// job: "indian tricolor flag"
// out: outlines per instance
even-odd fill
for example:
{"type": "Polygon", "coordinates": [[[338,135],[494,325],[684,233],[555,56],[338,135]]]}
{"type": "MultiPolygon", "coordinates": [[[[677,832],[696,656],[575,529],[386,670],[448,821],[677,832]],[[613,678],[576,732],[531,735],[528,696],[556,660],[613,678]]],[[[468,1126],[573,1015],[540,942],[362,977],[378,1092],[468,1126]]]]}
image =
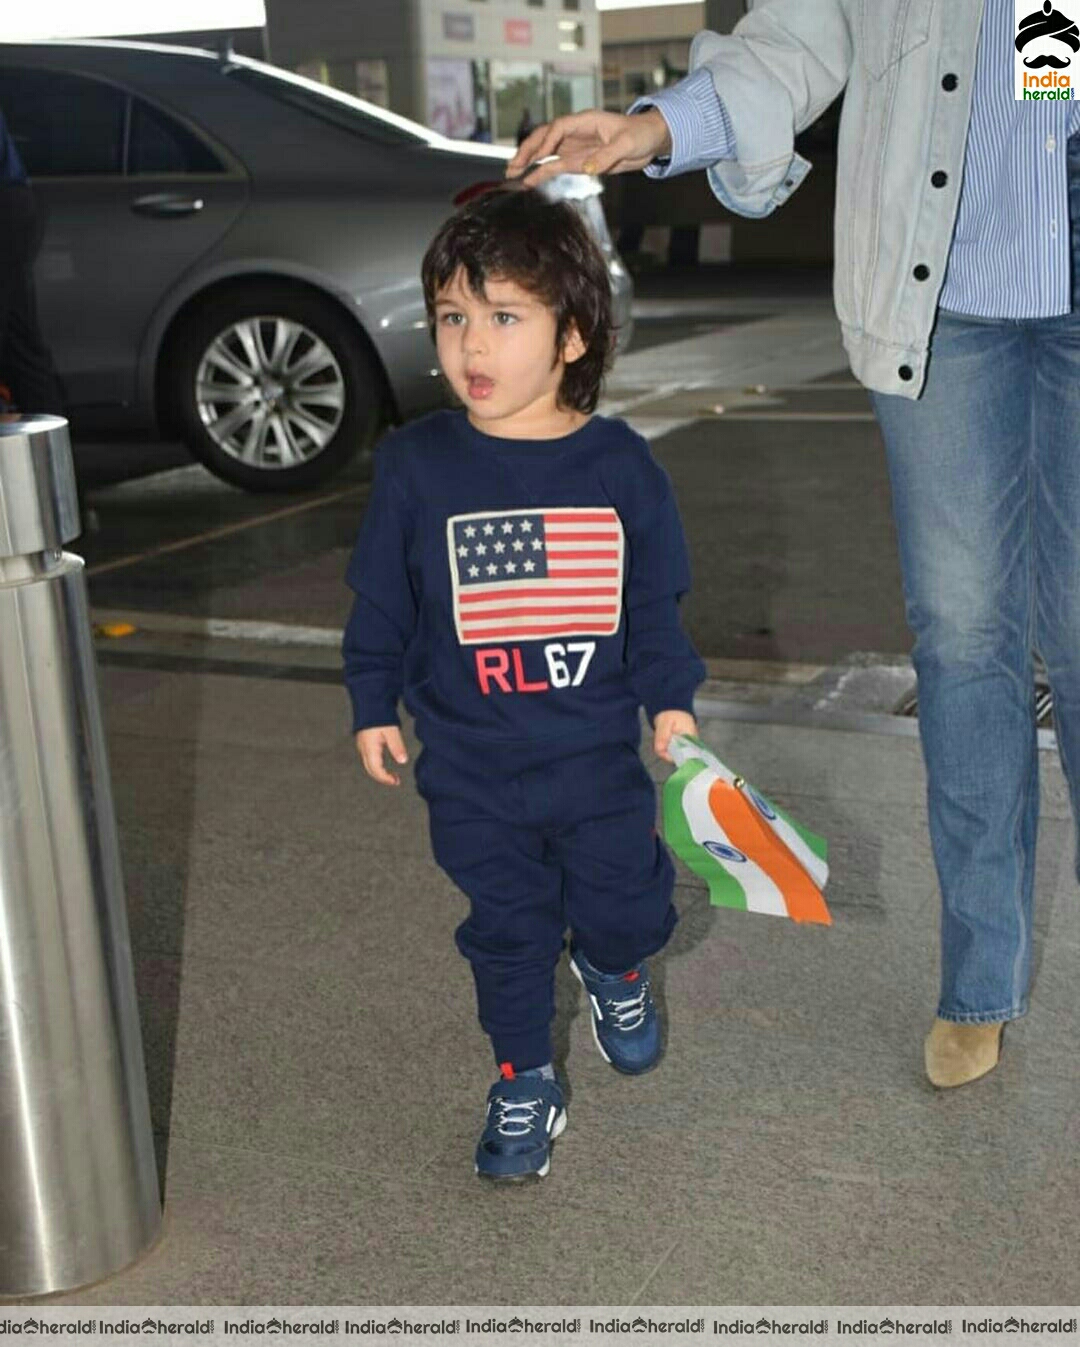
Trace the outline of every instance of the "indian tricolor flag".
{"type": "Polygon", "coordinates": [[[663,814],[665,837],[672,850],[708,884],[711,904],[792,918],[797,921],[832,924],[821,890],[828,879],[827,842],[793,820],[722,763],[701,741],[687,736],[674,736],[669,749],[678,768],[663,786],[663,814]]]}

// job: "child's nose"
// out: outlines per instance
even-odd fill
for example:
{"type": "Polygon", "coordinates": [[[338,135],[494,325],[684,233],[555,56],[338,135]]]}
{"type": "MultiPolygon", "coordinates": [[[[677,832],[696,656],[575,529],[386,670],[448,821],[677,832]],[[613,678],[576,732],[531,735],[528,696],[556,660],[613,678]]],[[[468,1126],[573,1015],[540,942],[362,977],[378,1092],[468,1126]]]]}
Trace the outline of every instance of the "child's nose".
{"type": "Polygon", "coordinates": [[[472,354],[482,353],[485,348],[485,341],[482,327],[478,324],[467,324],[464,330],[463,339],[463,344],[467,353],[472,354]]]}

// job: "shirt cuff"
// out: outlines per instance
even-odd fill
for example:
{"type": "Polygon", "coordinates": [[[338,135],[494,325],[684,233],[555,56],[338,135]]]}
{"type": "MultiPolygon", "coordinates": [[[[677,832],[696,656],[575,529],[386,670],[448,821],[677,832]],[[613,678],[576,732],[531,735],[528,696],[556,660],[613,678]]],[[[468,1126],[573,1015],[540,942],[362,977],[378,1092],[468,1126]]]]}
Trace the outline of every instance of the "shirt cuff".
{"type": "Polygon", "coordinates": [[[355,688],[351,684],[348,688],[352,709],[352,731],[353,735],[363,729],[379,727],[400,726],[398,711],[398,697],[392,694],[382,694],[355,688]]]}
{"type": "Polygon", "coordinates": [[[633,114],[655,106],[667,122],[672,140],[671,158],[656,160],[645,168],[646,175],[661,178],[707,168],[720,161],[737,157],[734,133],[726,107],[716,91],[711,73],[706,69],[700,69],[670,88],[636,100],[628,111],[633,114]]]}

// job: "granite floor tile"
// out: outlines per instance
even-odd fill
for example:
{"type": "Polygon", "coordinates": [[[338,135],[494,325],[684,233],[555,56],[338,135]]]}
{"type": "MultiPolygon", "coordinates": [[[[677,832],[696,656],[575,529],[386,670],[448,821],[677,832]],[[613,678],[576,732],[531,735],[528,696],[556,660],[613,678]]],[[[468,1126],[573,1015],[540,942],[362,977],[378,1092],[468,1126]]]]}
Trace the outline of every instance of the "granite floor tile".
{"type": "Polygon", "coordinates": [[[567,1080],[570,1120],[547,1180],[506,1191],[477,1182],[470,1162],[494,1065],[475,1016],[472,976],[451,942],[465,902],[429,857],[424,806],[411,787],[383,792],[362,777],[346,732],[325,732],[335,690],[267,683],[245,698],[245,679],[205,678],[193,697],[180,678],[109,670],[111,752],[154,1123],[166,1150],[166,1238],[140,1265],[78,1298],[93,1303],[816,1303],[1067,1300],[1079,1249],[1069,1214],[1080,1196],[1080,1076],[1074,1051],[1080,899],[1057,764],[1042,757],[1045,809],[1037,868],[1037,979],[1031,1015],[1010,1028],[1000,1068],[968,1091],[937,1093],[922,1079],[921,1044],[936,998],[937,891],[926,836],[921,763],[915,741],[747,724],[709,727],[720,754],[831,841],[833,926],[825,930],[710,907],[701,881],[679,870],[680,926],[652,969],[667,1028],[667,1054],[655,1073],[628,1081],[598,1057],[580,989],[560,963],[554,1055],[567,1080]],[[643,1215],[634,1240],[613,1239],[629,1203],[643,1215]]]}
{"type": "Polygon", "coordinates": [[[98,671],[107,730],[172,743],[197,739],[210,745],[243,745],[269,748],[282,753],[316,753],[328,751],[349,737],[349,715],[347,697],[343,687],[232,675],[171,673],[106,665],[98,671]]]}
{"type": "Polygon", "coordinates": [[[351,977],[383,995],[401,998],[401,984],[445,979],[468,969],[452,942],[454,929],[467,913],[467,900],[427,855],[327,851],[316,838],[266,839],[255,870],[224,841],[200,843],[190,860],[191,895],[188,920],[192,953],[227,960],[271,964],[313,975],[351,977]]]}
{"type": "MultiPolygon", "coordinates": [[[[423,1174],[379,1175],[361,1151],[347,1164],[328,1163],[317,1147],[301,1158],[174,1138],[169,1162],[166,1237],[151,1257],[122,1276],[75,1299],[85,1303],[212,1302],[371,1303],[949,1303],[953,1301],[1068,1303],[1076,1250],[1071,1227],[1047,1213],[1070,1210],[1076,1194],[1076,1163],[1010,1166],[1037,1109],[1021,1109],[1004,1136],[967,1114],[951,1121],[946,1144],[934,1145],[935,1096],[920,1102],[925,1129],[894,1155],[892,1133],[883,1134],[872,1157],[849,1154],[851,1131],[836,1136],[805,1113],[791,1116],[786,1129],[698,1105],[691,1129],[686,1116],[670,1118],[668,1130],[624,1126],[645,1081],[623,1081],[605,1069],[574,1107],[547,1181],[506,1189],[481,1183],[471,1173],[472,1128],[432,1144],[433,1162],[423,1174]],[[642,1215],[635,1240],[613,1239],[629,1200],[642,1215]]],[[[973,1110],[984,1118],[1002,1115],[1000,1097],[973,1110]]],[[[860,1108],[858,1095],[835,1104],[860,1108]]]]}
{"type": "Polygon", "coordinates": [[[1067,1304],[1075,1298],[1072,1260],[1077,1252],[1044,1233],[1017,1263],[1015,1254],[1029,1227],[1027,1217],[1047,1194],[1031,1194],[1022,1212],[960,1190],[921,1194],[907,1187],[824,1176],[793,1183],[782,1190],[758,1192],[752,1182],[735,1179],[721,1220],[695,1223],[645,1290],[645,1298],[652,1303],[826,1304],[1067,1304]]]}
{"type": "Polygon", "coordinates": [[[299,1157],[314,1154],[345,1166],[364,1156],[364,1167],[389,1176],[401,1172],[402,1154],[421,1155],[426,1164],[429,1133],[448,1111],[465,1109],[475,1118],[494,1072],[489,1048],[475,1020],[472,981],[464,961],[447,961],[438,980],[379,979],[357,972],[202,958],[185,962],[181,1025],[177,1043],[172,1125],[178,1133],[198,1142],[299,1157]]]}
{"type": "MultiPolygon", "coordinates": [[[[64,1299],[68,1303],[296,1303],[300,1304],[549,1303],[626,1303],[641,1280],[641,1239],[611,1239],[611,1230],[626,1196],[612,1186],[583,1195],[568,1160],[546,1180],[500,1188],[476,1179],[469,1161],[419,1177],[403,1171],[392,1177],[373,1174],[362,1152],[351,1166],[328,1165],[315,1151],[301,1160],[177,1139],[170,1155],[165,1237],[144,1261],[102,1285],[64,1299]]],[[[658,1213],[655,1229],[674,1242],[676,1217],[658,1213]]]]}
{"type": "Polygon", "coordinates": [[[154,825],[173,836],[179,845],[196,843],[206,837],[253,852],[253,866],[267,838],[284,844],[299,839],[345,858],[373,853],[417,853],[427,849],[427,811],[408,776],[400,789],[379,787],[364,776],[356,754],[347,740],[324,753],[296,754],[273,747],[208,744],[167,750],[168,768],[163,767],[163,752],[145,739],[114,732],[110,737],[110,764],[121,834],[128,823],[154,825]]]}

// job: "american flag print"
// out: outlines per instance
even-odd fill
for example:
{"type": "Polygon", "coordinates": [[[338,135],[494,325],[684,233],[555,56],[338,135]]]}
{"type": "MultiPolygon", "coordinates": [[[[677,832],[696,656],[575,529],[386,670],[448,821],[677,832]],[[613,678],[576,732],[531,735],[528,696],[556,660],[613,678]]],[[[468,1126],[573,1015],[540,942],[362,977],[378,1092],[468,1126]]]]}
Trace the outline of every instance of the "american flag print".
{"type": "Polygon", "coordinates": [[[621,614],[624,552],[624,534],[616,511],[611,507],[580,508],[553,507],[451,516],[446,524],[457,636],[462,645],[486,644],[494,641],[544,639],[587,634],[610,637],[618,630],[621,614]]]}

